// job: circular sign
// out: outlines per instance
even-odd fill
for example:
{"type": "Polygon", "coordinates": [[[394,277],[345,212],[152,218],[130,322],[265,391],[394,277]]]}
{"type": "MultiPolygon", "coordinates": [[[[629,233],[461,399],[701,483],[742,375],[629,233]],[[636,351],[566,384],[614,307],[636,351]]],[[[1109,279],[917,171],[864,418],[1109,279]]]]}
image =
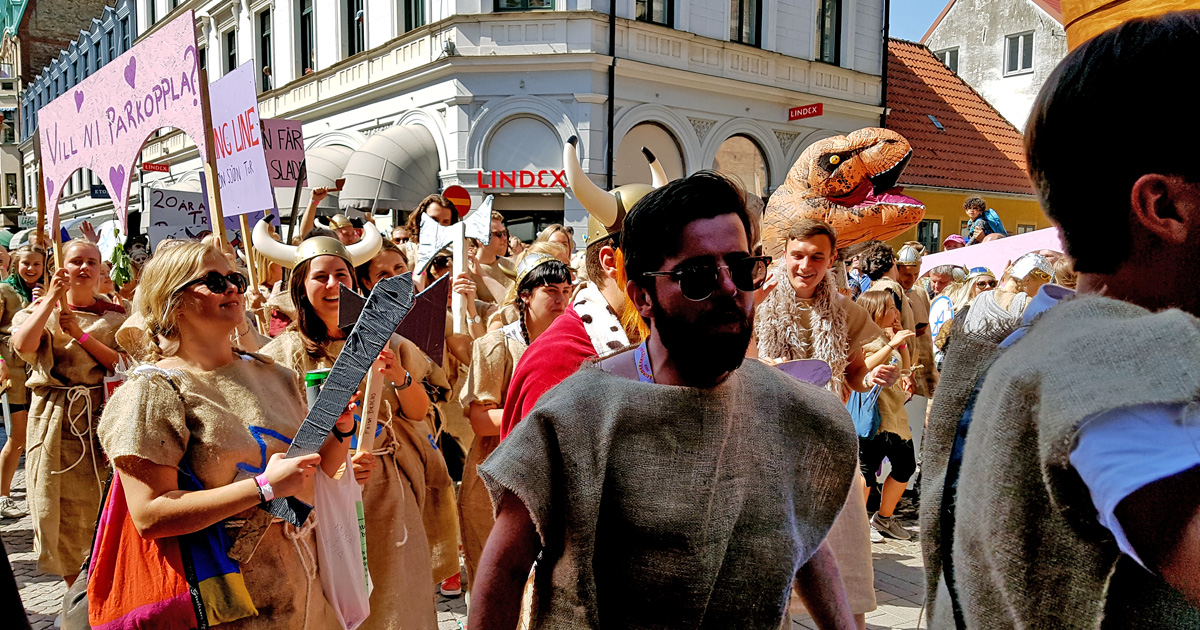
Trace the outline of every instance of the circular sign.
{"type": "Polygon", "coordinates": [[[471,198],[469,193],[464,187],[457,185],[453,185],[446,188],[442,194],[445,198],[455,205],[460,218],[467,215],[471,208],[471,198]]]}
{"type": "Polygon", "coordinates": [[[943,295],[935,299],[931,305],[929,318],[930,320],[930,332],[933,337],[936,338],[943,325],[950,321],[954,317],[953,304],[949,297],[943,295]]]}

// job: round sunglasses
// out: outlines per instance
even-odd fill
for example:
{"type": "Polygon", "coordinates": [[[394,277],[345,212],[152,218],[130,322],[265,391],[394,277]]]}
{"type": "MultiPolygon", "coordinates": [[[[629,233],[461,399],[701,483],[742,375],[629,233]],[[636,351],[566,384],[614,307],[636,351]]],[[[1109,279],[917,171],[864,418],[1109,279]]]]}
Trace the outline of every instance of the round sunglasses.
{"type": "Polygon", "coordinates": [[[679,283],[681,293],[686,298],[693,301],[701,301],[709,299],[720,285],[720,273],[722,269],[728,272],[735,287],[739,290],[745,292],[755,291],[763,285],[767,276],[767,271],[772,258],[768,256],[748,256],[727,265],[717,265],[713,263],[686,264],[669,271],[644,272],[643,276],[656,277],[668,277],[679,283]]]}
{"type": "Polygon", "coordinates": [[[215,294],[220,294],[225,292],[228,285],[232,285],[238,294],[244,294],[248,284],[244,276],[238,273],[234,272],[227,274],[222,274],[216,271],[209,271],[208,273],[181,286],[176,292],[180,292],[194,285],[202,283],[209,291],[215,294]]]}

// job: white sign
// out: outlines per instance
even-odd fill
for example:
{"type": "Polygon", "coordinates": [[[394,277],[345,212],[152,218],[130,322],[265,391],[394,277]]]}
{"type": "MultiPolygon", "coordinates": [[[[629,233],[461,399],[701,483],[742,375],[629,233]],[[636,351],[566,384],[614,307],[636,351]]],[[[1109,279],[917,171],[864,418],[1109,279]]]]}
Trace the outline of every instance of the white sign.
{"type": "Polygon", "coordinates": [[[217,164],[217,171],[223,214],[227,217],[274,209],[274,200],[259,123],[253,61],[249,61],[216,81],[210,86],[210,101],[213,137],[217,164]]]}
{"type": "Polygon", "coordinates": [[[933,338],[936,338],[941,328],[953,318],[954,314],[952,300],[947,296],[943,295],[934,300],[931,305],[930,312],[930,332],[933,338]]]}
{"type": "MultiPolygon", "coordinates": [[[[206,197],[203,192],[182,191],[163,189],[150,189],[149,196],[150,224],[147,229],[152,248],[156,248],[163,239],[178,239],[199,240],[212,233],[206,197]]],[[[241,248],[240,224],[237,216],[224,218],[225,226],[233,248],[241,248]]],[[[250,225],[254,225],[266,215],[263,211],[255,211],[248,214],[247,219],[250,225]]],[[[278,217],[273,217],[273,222],[278,228],[278,217]]]]}

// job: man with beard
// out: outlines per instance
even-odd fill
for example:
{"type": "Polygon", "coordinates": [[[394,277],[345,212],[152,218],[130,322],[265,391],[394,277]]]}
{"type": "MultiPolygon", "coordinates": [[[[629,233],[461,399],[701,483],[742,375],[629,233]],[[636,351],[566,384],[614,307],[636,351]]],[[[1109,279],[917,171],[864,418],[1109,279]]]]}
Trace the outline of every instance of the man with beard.
{"type": "Polygon", "coordinates": [[[498,507],[498,517],[483,558],[470,621],[471,628],[516,628],[521,589],[536,557],[531,628],[780,628],[794,584],[821,628],[853,628],[835,560],[823,540],[847,494],[855,471],[855,444],[850,418],[836,397],[756,361],[742,362],[750,339],[754,291],[766,280],[767,259],[749,254],[750,223],[740,188],[715,172],[701,172],[648,193],[628,214],[622,234],[630,299],[651,330],[644,344],[584,368],[547,393],[479,470],[498,507]]]}

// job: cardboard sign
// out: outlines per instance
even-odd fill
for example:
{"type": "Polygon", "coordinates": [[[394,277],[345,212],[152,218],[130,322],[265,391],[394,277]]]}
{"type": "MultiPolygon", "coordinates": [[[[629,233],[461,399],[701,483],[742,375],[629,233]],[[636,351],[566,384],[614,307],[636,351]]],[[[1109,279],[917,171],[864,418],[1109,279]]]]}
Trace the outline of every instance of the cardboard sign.
{"type": "Polygon", "coordinates": [[[296,187],[297,177],[301,178],[301,186],[308,186],[306,173],[302,172],[301,165],[305,158],[305,148],[301,122],[296,120],[278,119],[262,119],[262,140],[272,187],[296,187]]]}
{"type": "Polygon", "coordinates": [[[111,194],[116,215],[122,226],[126,225],[130,180],[144,141],[154,132],[164,126],[183,130],[205,156],[208,141],[201,100],[201,90],[195,34],[194,12],[188,10],[39,110],[42,178],[46,195],[46,218],[50,226],[58,221],[58,201],[64,184],[77,169],[88,168],[99,177],[111,194]]]}
{"type": "MultiPolygon", "coordinates": [[[[433,257],[442,250],[450,246],[453,257],[451,277],[457,277],[466,270],[466,251],[465,238],[470,237],[475,239],[485,246],[490,243],[491,233],[491,215],[494,197],[489,194],[479,208],[469,214],[459,223],[449,226],[442,226],[425,214],[421,215],[420,238],[416,267],[417,273],[424,273],[433,257]]],[[[463,332],[465,303],[463,294],[454,293],[452,297],[451,309],[453,317],[453,332],[458,334],[463,332]]]]}
{"type": "MultiPolygon", "coordinates": [[[[156,248],[163,239],[177,239],[200,240],[212,233],[206,195],[202,192],[182,191],[163,189],[149,189],[148,193],[147,206],[150,213],[150,223],[147,229],[152,248],[156,248]]],[[[239,217],[227,217],[224,219],[226,231],[234,247],[240,247],[242,241],[239,217]]],[[[262,210],[247,214],[248,223],[254,225],[266,215],[262,210]]],[[[278,217],[274,217],[272,222],[279,228],[278,217]]]]}
{"type": "Polygon", "coordinates": [[[275,204],[258,118],[254,62],[249,61],[211,84],[210,89],[210,104],[220,200],[224,216],[236,216],[256,211],[273,209],[275,204]]]}

